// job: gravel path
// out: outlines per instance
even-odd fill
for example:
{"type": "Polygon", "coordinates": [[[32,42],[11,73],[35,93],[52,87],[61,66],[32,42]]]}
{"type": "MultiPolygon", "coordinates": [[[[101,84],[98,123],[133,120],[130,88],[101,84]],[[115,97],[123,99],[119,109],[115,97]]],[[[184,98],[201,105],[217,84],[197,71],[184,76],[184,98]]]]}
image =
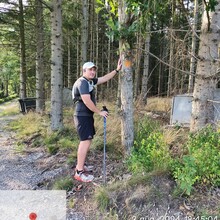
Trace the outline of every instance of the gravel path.
{"type": "MultiPolygon", "coordinates": [[[[12,121],[23,115],[19,114],[19,115],[7,116],[0,116],[0,190],[41,190],[50,189],[52,181],[57,178],[64,175],[70,175],[69,167],[66,165],[66,157],[59,154],[53,155],[48,154],[42,147],[34,148],[29,147],[24,150],[20,151],[18,150],[16,137],[14,133],[5,128],[12,121]]],[[[77,212],[71,210],[67,210],[67,220],[81,220],[85,219],[83,213],[77,212]]],[[[4,110],[6,105],[0,105],[0,115],[4,110]]],[[[17,107],[16,102],[11,102],[9,105],[17,107]]]]}
{"type": "Polygon", "coordinates": [[[5,129],[5,127],[10,121],[14,119],[19,116],[5,116],[0,118],[0,190],[16,190],[20,189],[24,190],[31,189],[47,189],[49,182],[64,171],[62,166],[57,166],[63,162],[62,157],[58,159],[60,163],[57,164],[57,159],[58,155],[54,156],[48,155],[43,149],[39,148],[33,148],[26,150],[23,152],[18,152],[17,147],[16,140],[13,136],[13,133],[5,129]]]}

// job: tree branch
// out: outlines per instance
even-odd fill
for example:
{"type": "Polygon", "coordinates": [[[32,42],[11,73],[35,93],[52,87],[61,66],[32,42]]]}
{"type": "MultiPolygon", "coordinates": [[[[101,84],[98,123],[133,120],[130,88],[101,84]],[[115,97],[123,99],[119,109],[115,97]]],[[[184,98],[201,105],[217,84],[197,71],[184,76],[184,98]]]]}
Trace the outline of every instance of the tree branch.
{"type": "Polygon", "coordinates": [[[149,56],[150,55],[158,60],[164,64],[170,67],[171,68],[175,69],[176,70],[184,73],[188,75],[191,75],[195,77],[196,75],[197,74],[192,74],[188,71],[182,70],[175,67],[165,62],[155,55],[149,52],[149,56]]]}
{"type": "Polygon", "coordinates": [[[208,29],[207,29],[209,32],[210,28],[210,24],[211,26],[210,22],[210,18],[209,14],[208,5],[206,1],[207,0],[203,0],[204,3],[206,7],[205,11],[206,9],[206,11],[208,23],[208,29]]]}
{"type": "Polygon", "coordinates": [[[51,11],[53,11],[53,9],[52,5],[47,3],[43,0],[37,0],[39,1],[44,5],[51,11]]]}

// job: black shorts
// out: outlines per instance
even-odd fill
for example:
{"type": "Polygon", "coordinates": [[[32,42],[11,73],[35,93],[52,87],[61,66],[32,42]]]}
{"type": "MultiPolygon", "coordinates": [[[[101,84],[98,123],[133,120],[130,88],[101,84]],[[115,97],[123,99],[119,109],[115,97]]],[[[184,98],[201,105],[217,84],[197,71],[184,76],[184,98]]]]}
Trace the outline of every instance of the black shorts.
{"type": "Polygon", "coordinates": [[[94,118],[90,116],[74,116],[74,123],[77,130],[77,132],[79,136],[80,141],[91,140],[95,134],[94,122],[94,118]]]}

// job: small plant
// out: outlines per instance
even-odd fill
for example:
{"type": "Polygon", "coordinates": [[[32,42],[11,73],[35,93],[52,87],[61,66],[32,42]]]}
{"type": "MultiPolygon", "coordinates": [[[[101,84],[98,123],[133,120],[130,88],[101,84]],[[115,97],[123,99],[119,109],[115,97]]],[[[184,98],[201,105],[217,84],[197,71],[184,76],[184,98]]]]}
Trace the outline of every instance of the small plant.
{"type": "Polygon", "coordinates": [[[174,176],[177,180],[178,185],[181,190],[188,195],[191,193],[193,186],[197,180],[198,178],[197,174],[196,176],[195,160],[192,156],[186,155],[184,155],[182,161],[184,165],[185,163],[185,166],[182,166],[182,164],[178,162],[176,162],[175,169],[173,173],[174,176]]]}
{"type": "Polygon", "coordinates": [[[68,203],[68,207],[71,209],[73,209],[76,203],[76,200],[74,198],[70,198],[72,199],[69,199],[68,203]]]}
{"type": "Polygon", "coordinates": [[[135,139],[131,154],[127,160],[128,168],[135,173],[144,171],[149,172],[155,170],[166,170],[169,166],[171,158],[168,147],[165,141],[163,132],[159,131],[159,124],[151,119],[146,118],[136,125],[135,134],[135,139]]]}
{"type": "Polygon", "coordinates": [[[25,149],[25,145],[23,143],[19,142],[18,141],[15,148],[15,152],[19,153],[23,153],[25,149]]]}
{"type": "Polygon", "coordinates": [[[136,122],[135,127],[135,138],[136,142],[141,142],[142,140],[147,138],[152,133],[159,130],[159,123],[158,123],[155,121],[151,119],[146,117],[147,118],[145,118],[140,122],[141,121],[136,122]]]}
{"type": "Polygon", "coordinates": [[[65,177],[61,178],[57,180],[56,181],[53,185],[52,189],[53,188],[55,190],[67,190],[67,191],[71,190],[73,186],[73,182],[71,177],[69,177],[63,178],[65,177]]]}
{"type": "Polygon", "coordinates": [[[169,167],[171,158],[169,152],[169,150],[164,141],[162,133],[158,132],[155,132],[150,134],[147,138],[143,139],[139,142],[135,141],[133,150],[130,157],[128,159],[128,165],[130,169],[134,172],[138,172],[143,171],[149,172],[155,170],[165,170],[169,167]]]}
{"type": "Polygon", "coordinates": [[[102,188],[100,188],[96,191],[95,195],[95,199],[97,204],[100,209],[101,210],[103,211],[107,209],[110,204],[110,198],[107,191],[103,186],[102,188]]]}
{"type": "Polygon", "coordinates": [[[215,131],[211,127],[207,127],[202,130],[196,134],[191,134],[187,146],[188,150],[188,154],[179,159],[176,159],[173,163],[173,175],[177,181],[178,185],[179,185],[180,189],[189,196],[195,184],[200,184],[208,186],[220,186],[220,133],[215,131]]]}

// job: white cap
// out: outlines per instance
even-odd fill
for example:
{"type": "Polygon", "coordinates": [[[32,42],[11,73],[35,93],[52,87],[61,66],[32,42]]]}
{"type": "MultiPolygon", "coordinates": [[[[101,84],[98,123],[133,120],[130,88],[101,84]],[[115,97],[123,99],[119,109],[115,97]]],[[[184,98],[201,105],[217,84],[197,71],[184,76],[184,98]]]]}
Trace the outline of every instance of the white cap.
{"type": "Polygon", "coordinates": [[[96,65],[92,62],[86,62],[85,64],[84,62],[83,69],[85,69],[89,68],[89,69],[93,67],[97,68],[96,67],[96,65]]]}

